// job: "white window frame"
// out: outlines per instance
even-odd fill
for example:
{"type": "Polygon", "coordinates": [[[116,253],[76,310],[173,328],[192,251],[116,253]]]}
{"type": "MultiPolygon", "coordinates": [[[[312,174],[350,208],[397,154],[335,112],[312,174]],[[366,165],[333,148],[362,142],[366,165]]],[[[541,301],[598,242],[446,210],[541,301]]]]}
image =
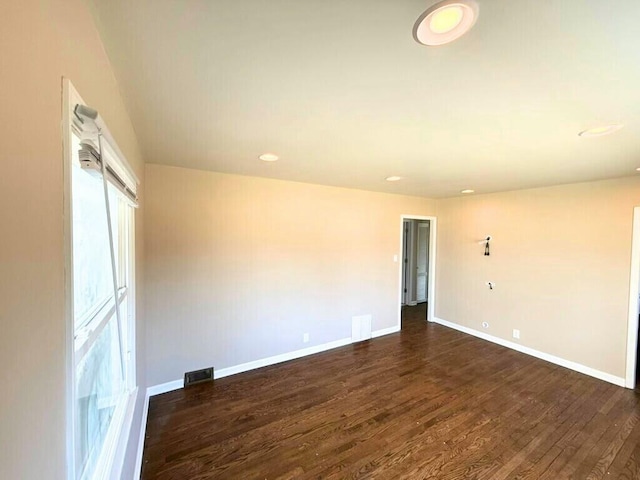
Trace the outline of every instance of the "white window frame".
{"type": "MultiPolygon", "coordinates": [[[[63,110],[62,114],[64,194],[65,274],[66,364],[67,389],[66,414],[67,479],[76,480],[75,463],[75,392],[77,359],[82,357],[104,326],[115,306],[113,296],[101,303],[90,314],[93,318],[84,324],[80,335],[76,335],[74,320],[73,244],[72,187],[71,175],[73,158],[72,144],[74,109],[77,104],[86,105],[69,80],[63,78],[63,110]]],[[[128,213],[128,223],[118,228],[126,228],[129,259],[119,257],[118,273],[125,275],[127,289],[119,289],[117,303],[127,300],[127,311],[122,323],[126,329],[124,337],[126,399],[119,404],[113,415],[92,480],[103,480],[120,477],[138,391],[135,360],[136,333],[135,322],[136,303],[135,258],[135,210],[128,213]],[[121,268],[128,263],[128,268],[121,268]]],[[[102,141],[105,159],[111,168],[135,187],[140,184],[105,126],[102,141]]]]}

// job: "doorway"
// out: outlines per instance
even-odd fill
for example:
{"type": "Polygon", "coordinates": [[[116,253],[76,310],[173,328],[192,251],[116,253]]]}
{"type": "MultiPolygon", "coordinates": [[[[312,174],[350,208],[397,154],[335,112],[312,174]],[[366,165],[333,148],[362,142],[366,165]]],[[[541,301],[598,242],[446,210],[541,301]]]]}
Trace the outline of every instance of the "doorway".
{"type": "Polygon", "coordinates": [[[428,283],[429,279],[428,264],[429,236],[430,224],[430,220],[421,220],[409,219],[403,221],[403,248],[402,259],[403,265],[402,288],[403,297],[402,305],[409,306],[414,306],[420,303],[424,303],[428,301],[428,283]]]}
{"type": "Polygon", "coordinates": [[[434,316],[435,266],[436,217],[403,215],[401,219],[400,266],[400,290],[398,324],[400,330],[402,326],[403,310],[408,314],[411,309],[411,317],[416,318],[415,312],[419,309],[421,313],[420,318],[432,321],[434,316]]]}

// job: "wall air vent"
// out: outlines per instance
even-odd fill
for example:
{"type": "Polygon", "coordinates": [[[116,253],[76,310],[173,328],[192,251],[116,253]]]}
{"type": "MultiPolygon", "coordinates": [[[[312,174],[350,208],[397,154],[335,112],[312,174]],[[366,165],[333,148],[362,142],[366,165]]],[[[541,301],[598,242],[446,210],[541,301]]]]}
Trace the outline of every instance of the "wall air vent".
{"type": "Polygon", "coordinates": [[[214,367],[204,369],[190,372],[186,372],[184,376],[184,387],[196,384],[207,382],[212,382],[214,379],[214,367]]]}

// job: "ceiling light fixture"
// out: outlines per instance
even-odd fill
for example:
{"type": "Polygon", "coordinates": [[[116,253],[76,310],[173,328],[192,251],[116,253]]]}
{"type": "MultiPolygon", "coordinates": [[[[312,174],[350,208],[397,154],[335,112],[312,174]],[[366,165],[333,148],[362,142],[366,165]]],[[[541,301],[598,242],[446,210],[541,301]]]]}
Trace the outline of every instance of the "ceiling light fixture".
{"type": "Polygon", "coordinates": [[[478,17],[479,11],[479,7],[475,0],[444,0],[433,5],[420,15],[413,28],[413,35],[415,40],[421,44],[431,46],[437,46],[452,42],[468,32],[474,25],[478,17]]]}
{"type": "Polygon", "coordinates": [[[591,128],[583,131],[578,134],[579,136],[584,137],[595,137],[608,135],[613,133],[622,129],[624,125],[620,124],[608,124],[610,125],[605,125],[591,128]]]}
{"type": "Polygon", "coordinates": [[[266,162],[273,162],[278,160],[280,158],[276,155],[271,153],[266,153],[259,156],[259,159],[266,162]]]}
{"type": "Polygon", "coordinates": [[[461,194],[470,194],[475,192],[474,190],[470,189],[466,189],[461,191],[461,194]]]}
{"type": "Polygon", "coordinates": [[[398,176],[390,176],[385,179],[385,180],[390,182],[394,182],[398,181],[402,179],[402,177],[398,176]]]}

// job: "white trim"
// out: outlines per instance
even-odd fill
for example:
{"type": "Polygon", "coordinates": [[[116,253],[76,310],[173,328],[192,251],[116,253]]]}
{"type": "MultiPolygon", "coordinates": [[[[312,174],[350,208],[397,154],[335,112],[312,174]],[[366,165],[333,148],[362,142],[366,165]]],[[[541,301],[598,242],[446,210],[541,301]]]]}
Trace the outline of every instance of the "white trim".
{"type": "MultiPolygon", "coordinates": [[[[122,463],[118,464],[116,461],[116,456],[121,448],[126,451],[126,447],[130,431],[131,417],[129,421],[128,429],[126,424],[127,418],[132,415],[131,406],[132,398],[134,391],[122,394],[127,396],[119,401],[116,407],[108,428],[103,445],[100,450],[98,460],[90,479],[109,480],[115,478],[120,478],[119,474],[114,476],[115,472],[122,469],[122,463]]],[[[124,462],[124,457],[118,460],[124,462]]]]}
{"type": "MultiPolygon", "coordinates": [[[[261,368],[323,352],[351,344],[353,343],[351,338],[345,338],[338,340],[318,345],[299,350],[265,358],[214,371],[214,378],[217,379],[261,368]]],[[[149,387],[147,390],[147,396],[149,397],[165,393],[183,388],[184,379],[180,379],[149,387]]],[[[374,331],[371,338],[375,338],[399,332],[400,328],[396,325],[391,327],[374,331]]]]}
{"type": "MultiPolygon", "coordinates": [[[[280,363],[323,352],[329,350],[352,344],[352,340],[350,337],[335,341],[310,347],[303,349],[274,356],[229,367],[214,371],[214,378],[217,379],[280,363]]],[[[153,386],[147,389],[148,396],[152,396],[183,388],[183,379],[180,379],[153,386]]],[[[376,334],[381,331],[377,331],[376,334]]]]}
{"type": "Polygon", "coordinates": [[[66,479],[75,480],[75,424],[74,407],[75,373],[74,350],[75,350],[73,308],[73,259],[71,196],[72,146],[70,143],[71,133],[70,104],[76,102],[78,95],[68,79],[62,77],[62,132],[63,154],[63,221],[64,247],[65,327],[65,362],[66,376],[65,400],[66,472],[66,479]]]}
{"type": "MultiPolygon", "coordinates": [[[[419,293],[417,289],[419,275],[419,271],[418,260],[419,259],[418,250],[422,250],[420,243],[421,239],[421,230],[426,229],[429,235],[430,236],[426,239],[427,243],[426,247],[428,252],[431,240],[430,233],[430,223],[420,222],[417,223],[416,242],[416,251],[415,262],[416,264],[414,269],[415,275],[415,283],[416,287],[415,296],[416,303],[423,303],[428,301],[428,292],[429,272],[428,270],[424,273],[426,277],[426,284],[427,288],[426,291],[420,292],[420,295],[424,294],[424,297],[419,297],[419,293]]],[[[429,258],[427,256],[427,263],[429,262],[429,258]]]]}
{"type": "Polygon", "coordinates": [[[352,343],[351,337],[335,341],[310,347],[303,349],[258,360],[241,364],[236,366],[225,368],[214,372],[214,378],[221,378],[272,365],[307,356],[348,345],[352,343]]]}
{"type": "Polygon", "coordinates": [[[160,384],[152,386],[147,388],[147,396],[149,397],[153,396],[158,395],[183,388],[184,384],[184,379],[180,379],[160,384]]]}
{"type": "Polygon", "coordinates": [[[138,388],[137,387],[130,392],[120,430],[118,433],[118,440],[116,443],[115,452],[113,456],[112,463],[109,476],[105,478],[112,479],[121,478],[123,468],[129,439],[130,437],[133,418],[137,401],[138,388]]]}
{"type": "Polygon", "coordinates": [[[136,334],[137,322],[137,288],[136,271],[137,265],[136,238],[136,216],[139,211],[135,210],[129,212],[128,239],[129,246],[128,253],[130,257],[129,262],[127,289],[129,293],[127,301],[127,323],[129,331],[127,337],[128,341],[129,379],[130,385],[138,386],[137,379],[137,338],[136,334]]]}
{"type": "Polygon", "coordinates": [[[388,328],[382,329],[372,332],[371,338],[376,338],[387,335],[399,332],[401,328],[397,325],[388,328]]]}
{"type": "Polygon", "coordinates": [[[133,480],[140,480],[142,471],[142,466],[144,445],[146,434],[146,430],[148,414],[150,396],[148,388],[145,396],[138,441],[135,467],[134,468],[134,473],[133,480]]]}
{"type": "Polygon", "coordinates": [[[625,387],[625,379],[605,372],[600,371],[584,365],[533,349],[501,338],[490,335],[480,331],[435,317],[433,321],[438,324],[491,342],[549,362],[584,374],[613,384],[621,387],[625,387]]]}
{"type": "Polygon", "coordinates": [[[633,216],[632,239],[630,274],[629,301],[629,310],[627,333],[626,358],[626,364],[625,387],[634,389],[636,382],[636,371],[638,332],[638,319],[639,314],[638,307],[640,288],[640,207],[634,207],[633,216]]]}
{"type": "MultiPolygon", "coordinates": [[[[429,265],[428,284],[427,307],[427,321],[434,322],[435,315],[436,261],[437,225],[437,217],[433,216],[425,216],[404,214],[400,216],[400,254],[397,256],[401,259],[404,245],[404,220],[426,220],[430,221],[429,249],[429,265]]],[[[399,266],[399,288],[397,322],[396,326],[398,331],[401,329],[401,315],[403,300],[403,260],[399,266]]]]}

